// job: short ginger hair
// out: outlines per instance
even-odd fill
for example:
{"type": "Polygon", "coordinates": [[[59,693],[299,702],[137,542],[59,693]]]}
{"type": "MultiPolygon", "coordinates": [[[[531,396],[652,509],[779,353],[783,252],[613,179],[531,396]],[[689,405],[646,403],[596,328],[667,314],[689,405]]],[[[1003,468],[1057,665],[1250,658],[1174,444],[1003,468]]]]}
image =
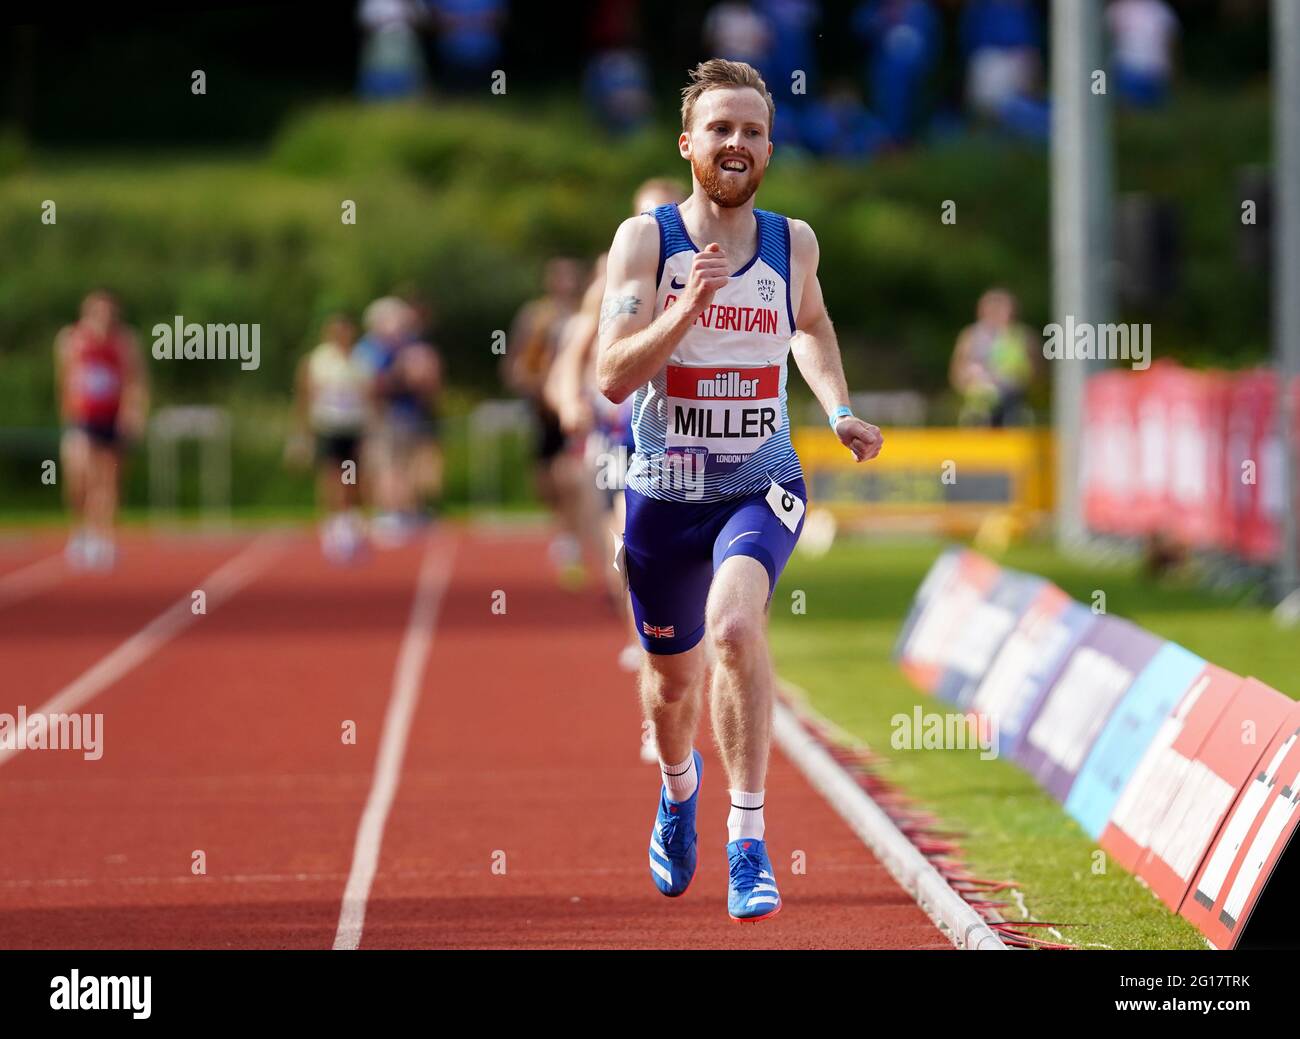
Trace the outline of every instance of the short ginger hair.
{"type": "Polygon", "coordinates": [[[682,101],[681,114],[683,131],[689,133],[695,104],[701,95],[710,89],[732,87],[747,87],[756,90],[766,103],[768,110],[768,134],[772,132],[775,114],[775,103],[758,70],[745,62],[715,58],[699,63],[689,74],[691,83],[682,90],[682,101]]]}

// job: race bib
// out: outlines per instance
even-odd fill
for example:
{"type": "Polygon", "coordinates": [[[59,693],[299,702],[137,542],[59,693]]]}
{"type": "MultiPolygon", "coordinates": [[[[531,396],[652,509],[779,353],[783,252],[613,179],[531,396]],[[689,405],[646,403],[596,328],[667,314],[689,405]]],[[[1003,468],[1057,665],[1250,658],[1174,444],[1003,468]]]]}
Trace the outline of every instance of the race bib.
{"type": "Polygon", "coordinates": [[[76,386],[81,395],[90,400],[109,400],[117,397],[120,391],[120,379],[116,370],[107,364],[92,361],[82,364],[76,386]]]}
{"type": "Polygon", "coordinates": [[[612,567],[622,576],[625,590],[628,584],[628,577],[626,563],[626,552],[624,540],[619,535],[614,534],[615,550],[612,567]]]}
{"type": "Polygon", "coordinates": [[[780,367],[776,365],[753,367],[697,367],[668,364],[666,372],[667,430],[665,447],[668,452],[704,449],[711,469],[739,464],[756,451],[781,428],[782,418],[780,403],[780,367]]]}
{"type": "Polygon", "coordinates": [[[786,490],[772,480],[765,499],[774,513],[778,518],[792,533],[796,531],[805,510],[805,502],[793,493],[786,490]]]}

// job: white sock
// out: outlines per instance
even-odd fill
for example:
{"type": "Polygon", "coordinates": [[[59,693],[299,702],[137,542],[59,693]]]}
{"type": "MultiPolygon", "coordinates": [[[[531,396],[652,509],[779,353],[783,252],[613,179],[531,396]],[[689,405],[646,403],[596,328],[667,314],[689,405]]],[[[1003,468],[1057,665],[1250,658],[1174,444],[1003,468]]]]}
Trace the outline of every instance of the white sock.
{"type": "Polygon", "coordinates": [[[669,800],[675,802],[684,802],[693,795],[698,785],[698,778],[693,749],[685,761],[675,765],[660,761],[664,784],[669,800]]]}
{"type": "Polygon", "coordinates": [[[727,821],[729,842],[748,838],[763,840],[765,829],[763,811],[765,791],[751,792],[736,790],[729,790],[731,806],[727,821]]]}

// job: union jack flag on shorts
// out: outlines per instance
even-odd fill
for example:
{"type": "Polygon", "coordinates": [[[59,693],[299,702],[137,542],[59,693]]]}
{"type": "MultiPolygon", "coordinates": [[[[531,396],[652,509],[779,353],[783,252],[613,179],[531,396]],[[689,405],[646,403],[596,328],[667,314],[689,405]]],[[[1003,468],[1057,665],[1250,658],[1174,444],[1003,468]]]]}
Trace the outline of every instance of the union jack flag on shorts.
{"type": "Polygon", "coordinates": [[[675,637],[675,625],[661,626],[652,625],[643,621],[643,630],[644,634],[650,637],[663,638],[671,638],[675,637]]]}

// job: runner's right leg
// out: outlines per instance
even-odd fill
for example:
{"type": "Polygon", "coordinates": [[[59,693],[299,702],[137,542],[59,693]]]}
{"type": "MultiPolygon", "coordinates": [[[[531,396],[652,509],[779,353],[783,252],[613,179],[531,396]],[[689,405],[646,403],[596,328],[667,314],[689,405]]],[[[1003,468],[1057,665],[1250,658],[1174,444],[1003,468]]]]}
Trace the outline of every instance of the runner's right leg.
{"type": "Polygon", "coordinates": [[[650,868],[656,888],[672,898],[684,893],[696,869],[696,811],[701,758],[692,746],[702,704],[706,673],[705,610],[712,570],[712,518],[717,506],[681,504],[655,500],[628,490],[623,555],[633,609],[646,658],[641,671],[641,693],[646,716],[654,727],[663,780],[650,847],[650,868]]]}
{"type": "Polygon", "coordinates": [[[60,446],[62,468],[62,481],[70,517],[70,533],[65,552],[65,557],[70,565],[79,569],[87,564],[88,532],[86,528],[85,504],[89,446],[87,434],[79,428],[69,427],[62,436],[60,446]]]}
{"type": "Polygon", "coordinates": [[[88,445],[84,511],[91,544],[89,564],[96,569],[108,569],[112,567],[115,555],[113,536],[119,497],[119,456],[114,447],[97,443],[91,438],[88,445]]]}
{"type": "Polygon", "coordinates": [[[696,815],[702,759],[692,745],[703,698],[702,690],[705,674],[703,646],[697,645],[683,653],[668,655],[647,653],[642,675],[641,693],[647,717],[654,723],[663,780],[648,852],[652,879],[660,892],[672,898],[684,894],[694,876],[697,860],[697,838],[696,815]]]}
{"type": "Polygon", "coordinates": [[[673,763],[683,761],[691,752],[703,701],[705,678],[704,647],[698,645],[684,653],[671,655],[646,654],[640,684],[642,705],[646,718],[654,727],[660,762],[673,763]]]}

